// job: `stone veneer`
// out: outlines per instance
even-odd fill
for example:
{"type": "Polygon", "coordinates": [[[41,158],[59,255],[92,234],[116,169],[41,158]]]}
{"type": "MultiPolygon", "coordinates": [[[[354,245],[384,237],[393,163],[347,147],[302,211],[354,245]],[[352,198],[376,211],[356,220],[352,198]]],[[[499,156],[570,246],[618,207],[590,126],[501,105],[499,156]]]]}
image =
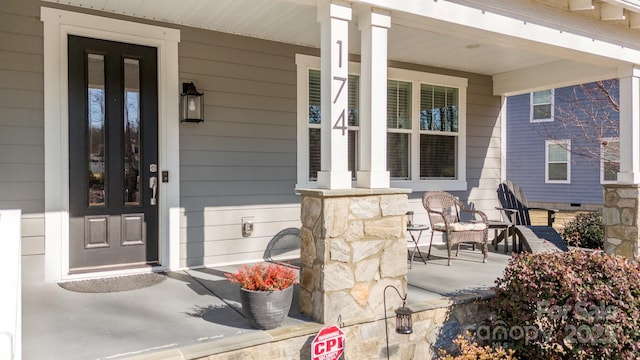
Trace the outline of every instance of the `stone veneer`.
{"type": "Polygon", "coordinates": [[[604,249],[606,253],[620,255],[624,256],[630,259],[637,260],[639,256],[638,251],[639,235],[639,219],[638,206],[640,198],[640,185],[636,184],[608,184],[603,186],[604,190],[603,222],[605,230],[605,234],[604,249]]]}
{"type": "MultiPolygon", "coordinates": [[[[467,329],[474,328],[488,318],[489,312],[488,301],[496,294],[490,290],[471,295],[466,295],[451,299],[440,299],[422,303],[418,308],[411,304],[414,311],[413,318],[414,332],[409,335],[396,334],[395,329],[395,318],[390,318],[385,323],[383,319],[342,324],[341,328],[345,333],[345,342],[343,359],[386,359],[386,340],[384,326],[387,326],[389,333],[389,350],[390,358],[396,360],[429,360],[438,358],[438,348],[452,349],[452,340],[467,329]]],[[[164,351],[151,356],[143,356],[131,358],[137,360],[168,359],[232,360],[295,359],[306,360],[311,359],[311,343],[322,327],[329,326],[315,323],[309,323],[303,326],[283,327],[262,332],[249,333],[210,343],[196,344],[179,350],[175,349],[164,351]]]]}
{"type": "MultiPolygon", "coordinates": [[[[406,215],[409,189],[363,189],[329,190],[320,189],[306,190],[298,189],[301,196],[301,233],[300,311],[321,323],[335,323],[358,319],[375,319],[384,316],[383,291],[387,285],[394,285],[402,294],[406,294],[407,274],[406,215]]],[[[400,299],[394,291],[389,291],[387,305],[391,310],[399,305],[400,299]]]]}
{"type": "Polygon", "coordinates": [[[385,326],[389,335],[389,355],[392,360],[424,360],[437,358],[440,347],[451,348],[453,339],[466,329],[473,328],[487,319],[489,312],[488,301],[496,294],[491,290],[409,304],[413,311],[413,334],[396,334],[394,310],[401,302],[394,290],[387,291],[388,319],[384,320],[383,292],[386,285],[395,285],[402,294],[406,294],[407,280],[407,251],[405,217],[409,190],[397,189],[351,189],[347,190],[296,190],[302,195],[301,262],[300,304],[302,310],[317,320],[294,326],[287,326],[265,331],[248,333],[209,343],[205,342],[177,349],[172,349],[135,358],[140,360],[161,359],[190,359],[213,360],[311,359],[311,344],[317,333],[324,327],[336,324],[345,332],[344,359],[387,359],[385,326]]]}

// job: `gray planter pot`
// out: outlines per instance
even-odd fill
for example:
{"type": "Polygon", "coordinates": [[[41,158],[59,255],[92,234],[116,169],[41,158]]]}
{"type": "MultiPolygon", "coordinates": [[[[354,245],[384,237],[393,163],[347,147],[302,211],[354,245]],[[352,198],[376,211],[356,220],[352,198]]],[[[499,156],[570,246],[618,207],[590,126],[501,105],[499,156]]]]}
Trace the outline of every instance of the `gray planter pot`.
{"type": "Polygon", "coordinates": [[[254,291],[241,288],[240,295],[243,312],[246,318],[253,327],[264,330],[277,328],[288,314],[292,301],[294,287],[291,286],[283,290],[275,291],[254,291]]]}

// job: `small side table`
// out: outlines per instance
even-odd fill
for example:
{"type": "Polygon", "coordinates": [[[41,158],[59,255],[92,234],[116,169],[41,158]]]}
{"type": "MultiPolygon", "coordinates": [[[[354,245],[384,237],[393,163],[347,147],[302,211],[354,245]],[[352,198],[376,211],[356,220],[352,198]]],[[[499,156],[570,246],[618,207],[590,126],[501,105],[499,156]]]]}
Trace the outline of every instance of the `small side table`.
{"type": "MultiPolygon", "coordinates": [[[[504,229],[505,234],[504,238],[505,246],[505,253],[509,252],[508,251],[508,246],[509,242],[508,242],[511,231],[510,227],[513,225],[507,221],[493,220],[488,220],[488,229],[494,229],[494,240],[495,244],[494,244],[496,251],[498,248],[498,244],[497,240],[500,229],[504,229]]],[[[515,250],[515,234],[512,234],[512,241],[515,250]]]]}
{"type": "Polygon", "coordinates": [[[407,250],[410,255],[410,269],[412,266],[412,264],[416,251],[426,265],[426,260],[423,256],[419,248],[419,242],[423,231],[429,229],[429,226],[425,225],[413,224],[412,225],[408,225],[406,229],[409,233],[411,237],[411,241],[413,242],[414,246],[413,251],[407,250]]]}

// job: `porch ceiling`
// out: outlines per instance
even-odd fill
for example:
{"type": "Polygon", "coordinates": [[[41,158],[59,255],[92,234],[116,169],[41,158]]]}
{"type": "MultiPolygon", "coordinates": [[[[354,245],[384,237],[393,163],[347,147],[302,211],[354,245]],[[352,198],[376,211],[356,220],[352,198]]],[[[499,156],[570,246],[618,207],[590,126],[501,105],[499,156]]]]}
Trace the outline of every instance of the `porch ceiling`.
{"type": "MultiPolygon", "coordinates": [[[[612,75],[619,64],[614,59],[582,54],[546,44],[471,27],[461,26],[459,22],[420,16],[396,9],[391,11],[393,24],[389,30],[388,59],[495,76],[504,79],[517,79],[521,72],[526,78],[541,70],[555,72],[584,67],[588,69],[557,83],[552,78],[524,85],[521,91],[567,84],[581,77],[587,81],[612,75]],[[593,71],[597,75],[590,78],[582,75],[593,71]]],[[[320,26],[316,19],[317,0],[217,0],[213,1],[191,0],[176,1],[172,0],[44,0],[51,2],[170,23],[313,47],[320,48],[320,26]]],[[[518,9],[505,8],[511,1],[493,0],[489,1],[460,0],[449,2],[475,8],[483,14],[488,10],[527,22],[548,16],[544,11],[561,11],[552,7],[547,3],[566,3],[566,1],[541,0],[537,1],[518,1],[518,9]],[[527,9],[536,9],[536,14],[526,14],[527,9]]],[[[376,5],[381,8],[394,2],[386,0],[353,1],[354,19],[350,24],[350,52],[360,54],[360,41],[357,26],[357,13],[365,6],[376,5]]],[[[566,9],[562,10],[562,17],[569,19],[567,27],[578,17],[595,24],[603,22],[566,9]]],[[[504,94],[518,92],[512,87],[493,91],[504,94]]],[[[546,27],[554,20],[546,19],[546,27]]]]}

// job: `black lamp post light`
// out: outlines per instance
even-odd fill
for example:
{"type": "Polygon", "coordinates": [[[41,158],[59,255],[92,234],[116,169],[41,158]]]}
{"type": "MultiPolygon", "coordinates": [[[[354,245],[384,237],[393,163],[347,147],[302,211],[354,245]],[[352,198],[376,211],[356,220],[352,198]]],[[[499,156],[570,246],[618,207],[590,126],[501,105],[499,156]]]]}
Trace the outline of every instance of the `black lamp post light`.
{"type": "Polygon", "coordinates": [[[193,82],[188,83],[183,83],[183,90],[181,94],[181,109],[180,122],[195,122],[199,123],[204,121],[204,93],[198,92],[193,82]]]}
{"type": "Polygon", "coordinates": [[[393,288],[401,299],[403,305],[395,310],[396,318],[396,333],[406,335],[413,333],[412,322],[412,316],[413,312],[410,308],[406,307],[406,300],[407,296],[402,296],[399,291],[394,285],[389,285],[384,288],[383,293],[384,314],[386,341],[386,345],[387,359],[389,359],[389,338],[387,324],[387,315],[386,296],[386,292],[388,288],[393,288]]]}

